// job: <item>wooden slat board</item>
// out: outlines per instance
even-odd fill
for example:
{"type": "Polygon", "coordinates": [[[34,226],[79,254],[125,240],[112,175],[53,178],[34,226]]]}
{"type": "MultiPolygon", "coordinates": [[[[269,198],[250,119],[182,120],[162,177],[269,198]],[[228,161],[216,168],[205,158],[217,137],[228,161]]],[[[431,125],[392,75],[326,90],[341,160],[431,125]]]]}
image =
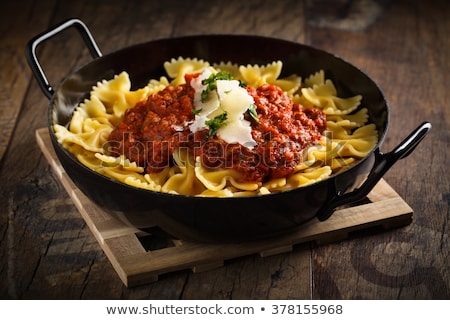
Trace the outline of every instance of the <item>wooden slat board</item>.
{"type": "Polygon", "coordinates": [[[392,228],[407,225],[412,221],[413,209],[382,179],[368,196],[369,203],[353,206],[338,210],[327,220],[323,222],[315,220],[306,224],[296,232],[270,240],[237,244],[213,244],[195,243],[173,240],[170,245],[156,250],[148,250],[143,246],[142,238],[151,236],[110,215],[89,200],[74,184],[63,169],[53,150],[47,127],[36,130],[36,139],[44,155],[107,256],[119,276],[125,285],[130,287],[156,281],[159,275],[181,270],[190,269],[194,272],[199,272],[222,266],[226,260],[248,255],[257,254],[264,257],[291,251],[295,245],[311,241],[321,244],[346,239],[351,232],[374,227],[392,228]]]}

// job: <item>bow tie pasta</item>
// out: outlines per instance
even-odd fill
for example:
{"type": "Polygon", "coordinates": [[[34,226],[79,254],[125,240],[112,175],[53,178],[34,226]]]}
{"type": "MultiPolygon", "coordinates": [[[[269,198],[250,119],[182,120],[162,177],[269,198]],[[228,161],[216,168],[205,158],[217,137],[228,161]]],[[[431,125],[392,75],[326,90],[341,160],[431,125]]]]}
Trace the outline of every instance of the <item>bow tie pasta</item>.
{"type": "Polygon", "coordinates": [[[283,65],[279,60],[266,65],[238,65],[231,62],[213,64],[200,59],[180,57],[166,62],[164,66],[167,74],[159,79],[150,79],[145,87],[132,91],[130,76],[124,71],[110,80],[103,80],[92,88],[89,98],[79,104],[73,114],[69,127],[54,125],[53,129],[59,142],[85,166],[101,174],[129,185],[153,191],[195,196],[216,197],[254,196],[293,189],[322,180],[354,164],[368,154],[378,142],[376,125],[369,123],[368,110],[361,105],[362,96],[340,97],[332,81],[326,78],[322,69],[304,79],[296,75],[280,78],[283,65]]]}

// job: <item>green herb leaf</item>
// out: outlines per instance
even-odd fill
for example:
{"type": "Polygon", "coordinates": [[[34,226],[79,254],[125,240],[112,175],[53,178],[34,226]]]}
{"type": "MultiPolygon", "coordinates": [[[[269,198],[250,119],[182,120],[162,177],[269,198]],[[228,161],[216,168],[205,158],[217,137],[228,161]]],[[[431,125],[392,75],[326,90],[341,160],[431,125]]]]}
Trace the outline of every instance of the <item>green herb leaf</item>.
{"type": "Polygon", "coordinates": [[[247,87],[247,83],[241,80],[237,80],[239,81],[239,86],[244,88],[247,87]]]}
{"type": "Polygon", "coordinates": [[[258,123],[259,123],[259,120],[256,109],[256,105],[255,104],[251,104],[247,110],[248,114],[258,123]]]}
{"type": "Polygon", "coordinates": [[[228,115],[226,111],[221,114],[217,116],[212,119],[205,121],[205,123],[209,128],[208,137],[211,137],[216,135],[217,131],[222,125],[226,124],[226,122],[228,115]]]}
{"type": "Polygon", "coordinates": [[[201,102],[205,102],[208,99],[209,93],[211,90],[212,89],[208,89],[208,88],[204,90],[201,93],[201,102]]]}
{"type": "Polygon", "coordinates": [[[192,114],[195,115],[199,114],[202,110],[202,108],[198,109],[194,109],[192,110],[192,114]]]}
{"type": "Polygon", "coordinates": [[[224,71],[220,71],[220,72],[213,74],[212,74],[207,78],[202,80],[202,84],[207,86],[206,89],[201,92],[201,101],[204,102],[208,99],[209,93],[217,89],[216,82],[218,80],[232,80],[233,76],[230,74],[224,71]]]}

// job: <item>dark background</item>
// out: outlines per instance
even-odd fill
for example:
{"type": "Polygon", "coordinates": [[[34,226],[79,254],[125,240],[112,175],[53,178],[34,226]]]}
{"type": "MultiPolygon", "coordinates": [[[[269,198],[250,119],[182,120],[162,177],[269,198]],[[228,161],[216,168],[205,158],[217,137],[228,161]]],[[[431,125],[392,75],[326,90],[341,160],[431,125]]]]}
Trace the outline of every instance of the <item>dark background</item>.
{"type": "MultiPolygon", "coordinates": [[[[269,1],[174,1],[110,1],[47,1],[22,0],[2,3],[0,11],[0,260],[0,298],[10,299],[310,299],[450,299],[449,212],[450,185],[448,169],[449,123],[449,97],[450,6],[447,1],[377,1],[373,0],[269,1]],[[350,235],[348,239],[328,244],[307,243],[297,246],[291,252],[264,258],[252,255],[227,261],[224,267],[200,273],[184,270],[161,276],[157,282],[131,289],[124,286],[37,146],[34,137],[35,130],[46,126],[47,101],[32,76],[24,55],[25,44],[31,37],[70,17],[78,17],[87,24],[104,54],[135,44],[163,37],[209,33],[254,34],[281,38],[318,47],[342,57],[362,69],[378,83],[391,107],[390,129],[382,149],[388,151],[424,120],[430,121],[434,128],[411,156],[402,160],[384,178],[414,210],[414,221],[406,227],[382,231],[369,230],[350,235]]],[[[39,48],[39,54],[51,83],[56,84],[76,67],[91,60],[89,54],[76,32],[68,32],[39,48]]]]}

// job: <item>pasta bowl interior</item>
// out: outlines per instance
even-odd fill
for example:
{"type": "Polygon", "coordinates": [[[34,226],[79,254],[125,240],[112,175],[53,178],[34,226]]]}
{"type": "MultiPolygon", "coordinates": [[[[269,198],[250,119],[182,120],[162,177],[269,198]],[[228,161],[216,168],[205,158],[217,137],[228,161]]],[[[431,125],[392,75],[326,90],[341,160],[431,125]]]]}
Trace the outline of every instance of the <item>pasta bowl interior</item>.
{"type": "Polygon", "coordinates": [[[384,154],[379,150],[388,128],[389,109],[383,94],[372,80],[358,68],[329,53],[297,43],[265,37],[237,35],[202,35],[156,40],[126,48],[103,56],[85,25],[77,19],[72,19],[32,39],[27,48],[27,58],[44,92],[50,99],[48,114],[49,131],[56,154],[72,180],[88,197],[111,213],[140,228],[156,226],[175,237],[195,241],[251,241],[292,232],[311,219],[326,220],[337,206],[362,199],[397,160],[410,154],[431,127],[428,123],[422,124],[391,152],[384,154]],[[94,57],[93,61],[69,74],[54,91],[46,80],[35,54],[35,47],[55,34],[73,26],[80,31],[94,57]]]}

